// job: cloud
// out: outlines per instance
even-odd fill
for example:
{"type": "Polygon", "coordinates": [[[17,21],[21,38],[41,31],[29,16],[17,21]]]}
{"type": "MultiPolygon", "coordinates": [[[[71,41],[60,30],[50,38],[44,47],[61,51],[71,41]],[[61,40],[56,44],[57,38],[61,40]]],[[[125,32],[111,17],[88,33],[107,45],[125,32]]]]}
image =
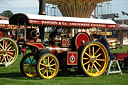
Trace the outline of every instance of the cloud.
{"type": "Polygon", "coordinates": [[[37,13],[38,7],[38,0],[0,0],[0,13],[4,11],[5,10],[10,10],[15,13],[18,12],[31,13],[35,13],[33,12],[37,13]],[[35,10],[36,10],[36,11],[35,12],[35,10]]]}
{"type": "Polygon", "coordinates": [[[37,7],[38,5],[38,0],[17,0],[9,2],[10,6],[13,7],[37,7]]]}

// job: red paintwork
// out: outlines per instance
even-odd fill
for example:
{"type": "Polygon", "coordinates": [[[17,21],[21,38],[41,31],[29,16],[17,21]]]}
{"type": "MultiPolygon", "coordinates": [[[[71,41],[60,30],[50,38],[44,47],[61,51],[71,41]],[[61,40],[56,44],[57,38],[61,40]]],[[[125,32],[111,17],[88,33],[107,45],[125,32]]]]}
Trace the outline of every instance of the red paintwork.
{"type": "Polygon", "coordinates": [[[56,49],[54,49],[55,48],[57,47],[53,45],[50,45],[51,49],[52,47],[53,49],[51,51],[52,54],[55,54],[56,53],[56,49]]]}
{"type": "Polygon", "coordinates": [[[77,65],[77,59],[78,55],[77,52],[68,52],[67,55],[67,65],[77,65]],[[75,59],[74,58],[74,62],[71,62],[71,58],[73,55],[75,59]]]}
{"type": "Polygon", "coordinates": [[[77,49],[82,45],[85,43],[90,41],[90,40],[87,34],[83,33],[79,33],[81,34],[78,34],[75,41],[76,46],[76,50],[77,49]],[[84,41],[84,43],[80,43],[83,41],[84,41]]]}
{"type": "Polygon", "coordinates": [[[62,45],[65,46],[66,46],[66,39],[63,39],[62,41],[62,45]]]}
{"type": "Polygon", "coordinates": [[[123,61],[124,59],[124,58],[128,57],[128,53],[114,53],[114,54],[117,58],[117,60],[123,61]]]}
{"type": "Polygon", "coordinates": [[[1,29],[0,33],[0,37],[5,37],[4,34],[4,33],[1,29]]]}
{"type": "Polygon", "coordinates": [[[21,51],[22,52],[26,52],[26,48],[22,48],[21,51]]]}
{"type": "Polygon", "coordinates": [[[114,24],[102,24],[98,23],[100,24],[94,23],[90,23],[78,22],[74,22],[62,21],[48,20],[39,20],[33,19],[29,19],[29,23],[31,24],[35,24],[46,25],[50,25],[63,26],[68,26],[81,27],[90,27],[103,28],[114,28],[117,26],[114,24]]]}
{"type": "Polygon", "coordinates": [[[30,43],[27,42],[26,44],[36,47],[39,49],[45,49],[45,48],[42,43],[34,43],[28,42],[30,43]]]}

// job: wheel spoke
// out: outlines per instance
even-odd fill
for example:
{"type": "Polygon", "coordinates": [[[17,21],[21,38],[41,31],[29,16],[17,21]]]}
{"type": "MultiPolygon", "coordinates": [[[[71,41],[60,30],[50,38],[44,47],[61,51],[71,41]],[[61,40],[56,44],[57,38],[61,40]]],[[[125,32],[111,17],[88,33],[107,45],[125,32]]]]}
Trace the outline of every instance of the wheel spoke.
{"type": "Polygon", "coordinates": [[[91,50],[89,45],[89,55],[91,55],[91,50]]]}
{"type": "Polygon", "coordinates": [[[7,42],[6,40],[5,45],[5,49],[7,49],[8,40],[7,42]]]}
{"type": "Polygon", "coordinates": [[[43,58],[43,62],[46,64],[45,58],[44,60],[43,58]]]}
{"type": "Polygon", "coordinates": [[[43,72],[43,75],[46,73],[47,69],[43,72]]]}
{"type": "Polygon", "coordinates": [[[2,45],[0,43],[1,48],[4,49],[2,45]]]}
{"type": "Polygon", "coordinates": [[[5,50],[4,44],[5,40],[3,40],[3,47],[5,50]]]}
{"type": "Polygon", "coordinates": [[[81,59],[88,60],[89,60],[89,58],[83,58],[81,59]]]}
{"type": "Polygon", "coordinates": [[[47,78],[48,76],[48,69],[47,71],[47,78]]]}
{"type": "Polygon", "coordinates": [[[10,61],[8,57],[8,55],[6,56],[8,61],[9,63],[10,61]]]}
{"type": "Polygon", "coordinates": [[[99,71],[95,64],[93,64],[95,68],[97,71],[98,73],[99,71]]]}
{"type": "Polygon", "coordinates": [[[13,47],[11,45],[7,50],[9,50],[13,47]]]}
{"type": "Polygon", "coordinates": [[[15,53],[9,52],[7,53],[13,55],[15,53]]]}
{"type": "Polygon", "coordinates": [[[89,71],[90,63],[88,65],[87,71],[89,71]]]}
{"type": "Polygon", "coordinates": [[[53,59],[48,63],[51,64],[54,59],[53,59]]]}
{"type": "Polygon", "coordinates": [[[55,71],[55,69],[54,68],[50,68],[50,69],[55,71]]]}
{"type": "Polygon", "coordinates": [[[1,64],[5,59],[5,55],[1,61],[1,64]]]}
{"type": "Polygon", "coordinates": [[[49,70],[52,75],[52,72],[50,68],[49,69],[49,70]]]}
{"type": "Polygon", "coordinates": [[[11,45],[11,41],[6,48],[6,49],[11,45]]]}
{"type": "Polygon", "coordinates": [[[90,57],[91,57],[89,54],[85,52],[86,55],[90,57]]]}
{"type": "Polygon", "coordinates": [[[94,45],[93,47],[93,57],[94,55],[94,45]]]}
{"type": "Polygon", "coordinates": [[[91,74],[93,71],[93,67],[94,63],[92,63],[91,74]]]}
{"type": "Polygon", "coordinates": [[[13,51],[15,51],[15,49],[11,49],[13,50],[7,50],[8,52],[13,51]]]}
{"type": "Polygon", "coordinates": [[[85,65],[91,62],[89,61],[83,64],[84,65],[85,65]]]}
{"type": "Polygon", "coordinates": [[[57,64],[52,64],[50,65],[51,67],[56,65],[57,64]]]}
{"type": "Polygon", "coordinates": [[[35,69],[32,70],[33,74],[35,73],[34,70],[35,69]]]}
{"type": "Polygon", "coordinates": [[[29,59],[32,64],[32,62],[30,56],[29,55],[29,59]]]}
{"type": "Polygon", "coordinates": [[[48,66],[49,64],[49,56],[48,58],[48,66]]]}
{"type": "Polygon", "coordinates": [[[29,66],[29,64],[24,64],[24,66],[29,66]]]}
{"type": "Polygon", "coordinates": [[[26,60],[24,61],[28,63],[26,64],[31,64],[26,60]]]}
{"type": "Polygon", "coordinates": [[[40,65],[47,66],[44,64],[40,63],[40,65]]]}
{"type": "Polygon", "coordinates": [[[95,55],[100,49],[99,47],[98,50],[93,54],[95,55]]]}
{"type": "Polygon", "coordinates": [[[100,55],[101,57],[101,52],[100,54],[96,56],[97,59],[100,55]]]}
{"type": "Polygon", "coordinates": [[[25,71],[27,72],[29,68],[29,65],[28,67],[25,71]]]}
{"type": "Polygon", "coordinates": [[[30,75],[33,68],[32,66],[29,72],[30,75]]]}
{"type": "Polygon", "coordinates": [[[105,61],[105,59],[95,59],[98,61],[105,61]]]}
{"type": "Polygon", "coordinates": [[[40,68],[40,70],[44,70],[44,68],[40,68]]]}
{"type": "Polygon", "coordinates": [[[99,65],[99,67],[103,67],[97,62],[96,60],[97,65],[99,65]]]}
{"type": "Polygon", "coordinates": [[[9,57],[13,59],[14,58],[10,55],[8,55],[9,57]]]}
{"type": "Polygon", "coordinates": [[[1,50],[0,48],[0,52],[3,52],[2,48],[1,50]]]}

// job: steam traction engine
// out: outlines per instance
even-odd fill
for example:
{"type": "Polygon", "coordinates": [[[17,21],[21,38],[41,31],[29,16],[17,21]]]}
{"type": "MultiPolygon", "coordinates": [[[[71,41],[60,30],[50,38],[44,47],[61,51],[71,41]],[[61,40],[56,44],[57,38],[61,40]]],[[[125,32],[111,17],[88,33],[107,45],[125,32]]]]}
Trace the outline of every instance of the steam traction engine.
{"type": "MultiPolygon", "coordinates": [[[[9,23],[11,24],[18,25],[16,24],[23,25],[25,28],[24,35],[27,35],[26,34],[27,26],[31,26],[32,25],[40,27],[39,31],[40,30],[44,29],[46,27],[50,27],[55,28],[55,32],[54,30],[49,36],[49,40],[46,44],[42,38],[42,42],[41,42],[35,38],[35,41],[33,41],[26,39],[26,36],[21,40],[19,38],[18,43],[18,45],[28,46],[31,50],[31,53],[26,54],[21,61],[20,66],[21,71],[24,76],[33,77],[39,75],[40,78],[50,79],[56,76],[60,70],[67,72],[68,71],[72,68],[76,69],[82,73],[88,76],[98,76],[102,75],[105,71],[107,67],[108,63],[108,54],[106,49],[102,43],[92,41],[90,36],[86,33],[83,32],[75,34],[74,38],[68,35],[62,35],[64,31],[62,31],[62,30],[66,30],[74,28],[81,28],[79,27],[87,28],[92,27],[111,28],[115,28],[115,22],[114,22],[110,20],[87,19],[78,18],[62,17],[53,17],[40,15],[22,14],[16,14],[10,18],[9,23]],[[61,32],[58,34],[58,29],[61,29],[61,32]]],[[[43,34],[42,32],[44,31],[40,31],[41,36],[43,34]]],[[[23,52],[26,49],[22,49],[23,52]]],[[[33,34],[31,35],[35,35],[34,31],[33,34]]]]}

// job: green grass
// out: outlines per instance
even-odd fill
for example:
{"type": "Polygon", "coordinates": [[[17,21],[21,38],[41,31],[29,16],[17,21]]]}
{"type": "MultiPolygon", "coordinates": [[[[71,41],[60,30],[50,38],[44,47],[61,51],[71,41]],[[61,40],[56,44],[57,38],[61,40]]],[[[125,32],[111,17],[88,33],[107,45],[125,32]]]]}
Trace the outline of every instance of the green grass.
{"type": "MultiPolygon", "coordinates": [[[[0,85],[128,85],[128,71],[126,70],[121,70],[123,71],[123,75],[119,74],[111,74],[107,76],[108,75],[104,74],[102,76],[96,77],[87,77],[83,75],[72,75],[68,77],[60,76],[58,76],[54,78],[49,80],[43,79],[41,79],[38,77],[31,78],[25,77],[21,74],[20,69],[20,63],[22,56],[21,54],[20,57],[19,55],[17,59],[11,66],[5,67],[0,67],[0,85]]],[[[128,47],[128,46],[124,46],[123,49],[120,49],[112,50],[110,51],[114,53],[121,52],[128,52],[126,51],[128,47]]]]}

